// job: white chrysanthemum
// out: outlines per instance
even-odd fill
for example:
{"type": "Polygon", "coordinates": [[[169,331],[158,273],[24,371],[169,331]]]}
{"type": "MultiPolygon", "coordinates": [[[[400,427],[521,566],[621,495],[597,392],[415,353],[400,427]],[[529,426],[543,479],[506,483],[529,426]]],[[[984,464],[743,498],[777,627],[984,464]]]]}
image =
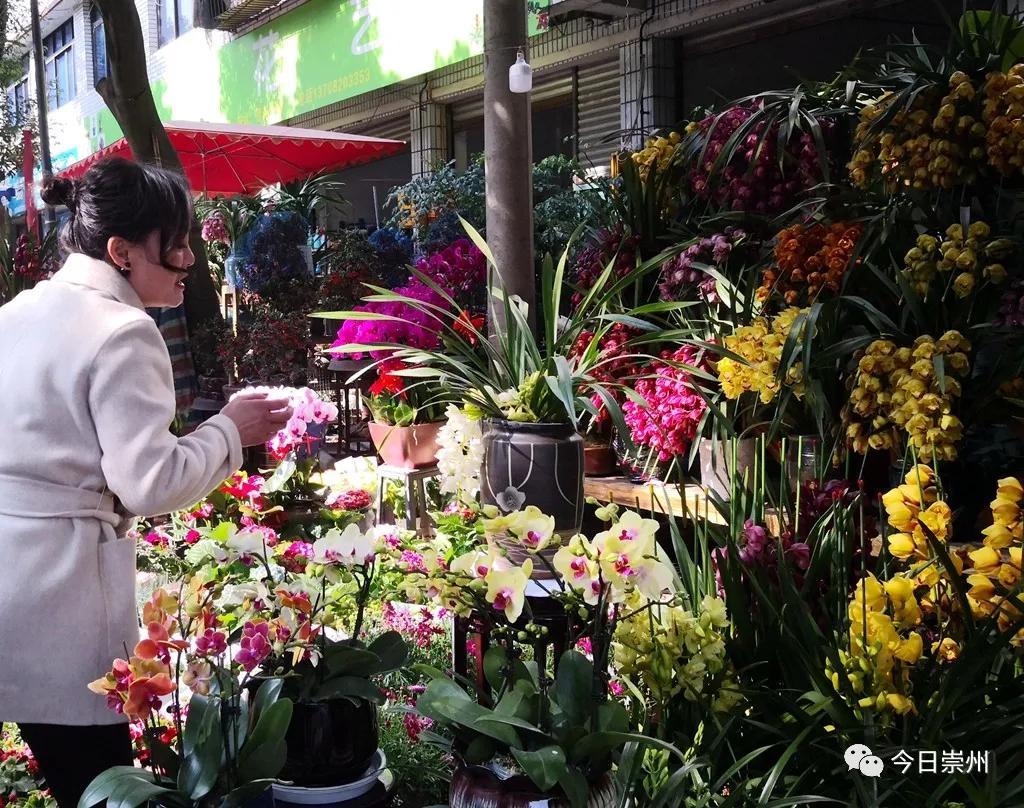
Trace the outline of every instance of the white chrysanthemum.
{"type": "Polygon", "coordinates": [[[446,411],[447,422],[439,429],[437,458],[442,493],[454,494],[466,501],[472,500],[479,490],[479,477],[483,459],[482,429],[479,421],[468,418],[463,411],[454,405],[449,405],[446,411]]]}

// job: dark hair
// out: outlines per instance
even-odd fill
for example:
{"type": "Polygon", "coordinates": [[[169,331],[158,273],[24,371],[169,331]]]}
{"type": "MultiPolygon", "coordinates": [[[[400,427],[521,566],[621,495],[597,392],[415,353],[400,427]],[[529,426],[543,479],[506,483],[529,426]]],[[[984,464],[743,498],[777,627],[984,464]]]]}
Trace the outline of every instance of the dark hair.
{"type": "Polygon", "coordinates": [[[194,217],[191,193],[185,178],[181,175],[161,168],[120,158],[110,158],[94,163],[78,181],[48,175],[44,178],[41,193],[43,200],[50,205],[66,205],[72,216],[62,229],[60,239],[62,249],[103,260],[107,259],[107,242],[110,237],[118,236],[136,244],[156,230],[160,231],[161,258],[189,234],[194,217]]]}

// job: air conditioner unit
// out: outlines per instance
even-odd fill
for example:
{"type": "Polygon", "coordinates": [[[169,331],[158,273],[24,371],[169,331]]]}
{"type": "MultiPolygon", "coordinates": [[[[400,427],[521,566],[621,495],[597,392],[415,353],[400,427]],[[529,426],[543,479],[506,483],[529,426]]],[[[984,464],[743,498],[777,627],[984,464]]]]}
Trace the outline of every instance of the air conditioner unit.
{"type": "Polygon", "coordinates": [[[587,18],[603,20],[609,20],[622,18],[646,11],[648,7],[648,0],[551,0],[548,10],[549,19],[552,24],[556,24],[579,18],[587,18]]]}

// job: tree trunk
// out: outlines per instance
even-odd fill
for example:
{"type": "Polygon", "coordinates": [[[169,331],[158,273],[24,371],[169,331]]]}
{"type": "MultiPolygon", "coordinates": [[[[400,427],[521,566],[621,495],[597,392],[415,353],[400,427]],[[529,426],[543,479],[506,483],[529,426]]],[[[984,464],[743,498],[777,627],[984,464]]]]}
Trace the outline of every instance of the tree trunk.
{"type": "MultiPolygon", "coordinates": [[[[136,159],[184,174],[181,162],[160,120],[148,78],[145,48],[140,19],[134,0],[95,0],[104,21],[108,62],[108,77],[98,82],[96,88],[118,123],[136,159]]],[[[189,242],[195,257],[195,263],[185,291],[185,312],[191,331],[210,319],[220,318],[220,304],[210,271],[204,243],[198,226],[193,226],[189,242]]]]}

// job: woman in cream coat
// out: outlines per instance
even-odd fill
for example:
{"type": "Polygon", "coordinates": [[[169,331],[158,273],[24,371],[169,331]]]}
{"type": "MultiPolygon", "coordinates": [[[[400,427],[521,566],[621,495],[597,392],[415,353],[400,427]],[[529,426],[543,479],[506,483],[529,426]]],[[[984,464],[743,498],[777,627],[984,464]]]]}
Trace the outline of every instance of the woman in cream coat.
{"type": "Polygon", "coordinates": [[[185,507],[201,499],[240,465],[242,447],[266,441],[288,418],[287,405],[258,396],[234,401],[190,435],[178,439],[170,432],[175,403],[169,355],[158,329],[143,307],[180,306],[188,270],[194,260],[187,241],[193,215],[189,190],[179,176],[121,159],[96,164],[80,181],[50,180],[43,191],[47,202],[66,205],[72,215],[60,238],[69,257],[57,274],[0,308],[0,503],[0,721],[17,722],[61,808],[74,805],[92,777],[109,766],[132,762],[127,724],[87,687],[140,639],[135,606],[135,546],[125,535],[132,515],[155,515],[185,507]]]}

